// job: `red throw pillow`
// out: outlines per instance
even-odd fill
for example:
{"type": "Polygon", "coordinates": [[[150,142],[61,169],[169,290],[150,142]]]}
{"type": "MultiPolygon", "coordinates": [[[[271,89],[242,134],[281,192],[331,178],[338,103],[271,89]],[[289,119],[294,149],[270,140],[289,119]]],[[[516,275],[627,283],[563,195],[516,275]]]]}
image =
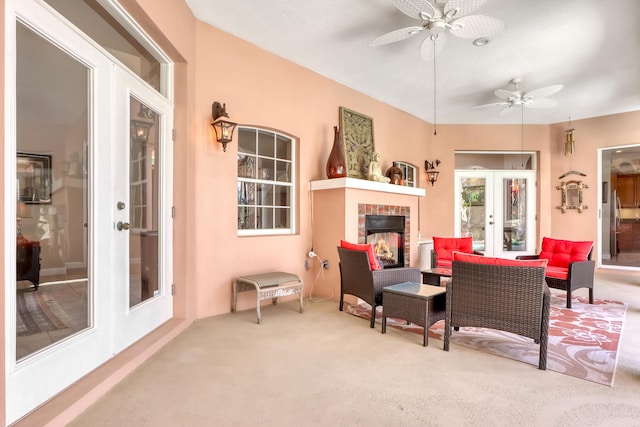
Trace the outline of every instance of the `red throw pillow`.
{"type": "Polygon", "coordinates": [[[382,267],[377,256],[376,256],[374,247],[373,243],[365,244],[356,244],[341,240],[340,243],[340,247],[343,248],[353,250],[363,251],[367,253],[370,266],[372,271],[378,270],[382,270],[382,267]]]}
{"type": "Polygon", "coordinates": [[[477,255],[458,252],[453,252],[453,260],[488,265],[510,266],[527,267],[546,267],[547,263],[547,259],[524,260],[520,260],[500,258],[488,257],[477,255]]]}

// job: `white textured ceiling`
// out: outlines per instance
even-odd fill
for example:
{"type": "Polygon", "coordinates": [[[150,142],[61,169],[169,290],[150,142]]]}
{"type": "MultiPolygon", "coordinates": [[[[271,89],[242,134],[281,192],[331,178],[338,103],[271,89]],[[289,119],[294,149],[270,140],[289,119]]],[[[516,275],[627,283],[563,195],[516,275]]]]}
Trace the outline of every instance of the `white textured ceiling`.
{"type": "MultiPolygon", "coordinates": [[[[499,101],[493,93],[497,89],[512,89],[508,82],[515,77],[523,79],[520,88],[524,92],[554,84],[565,85],[560,92],[551,97],[559,103],[554,109],[524,109],[524,123],[555,123],[636,110],[640,110],[640,0],[489,0],[475,12],[502,20],[507,28],[482,47],[474,47],[470,40],[444,33],[446,44],[436,60],[436,124],[521,123],[520,110],[501,116],[498,108],[471,110],[472,106],[499,101]]],[[[421,58],[419,49],[426,32],[408,40],[371,48],[369,42],[383,34],[396,29],[421,24],[397,10],[390,0],[185,0],[198,19],[356,90],[429,122],[434,123],[434,63],[421,58]]]]}

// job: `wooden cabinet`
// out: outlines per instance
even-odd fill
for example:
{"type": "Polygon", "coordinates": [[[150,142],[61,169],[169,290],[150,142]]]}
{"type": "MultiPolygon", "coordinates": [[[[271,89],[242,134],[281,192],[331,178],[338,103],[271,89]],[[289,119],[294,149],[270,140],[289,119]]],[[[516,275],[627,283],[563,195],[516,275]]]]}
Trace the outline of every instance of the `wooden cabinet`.
{"type": "Polygon", "coordinates": [[[640,221],[623,221],[618,227],[617,242],[619,251],[640,251],[640,221]]]}
{"type": "Polygon", "coordinates": [[[617,196],[620,198],[621,206],[623,208],[634,208],[640,206],[640,175],[636,174],[630,175],[618,175],[616,181],[617,196]]]}

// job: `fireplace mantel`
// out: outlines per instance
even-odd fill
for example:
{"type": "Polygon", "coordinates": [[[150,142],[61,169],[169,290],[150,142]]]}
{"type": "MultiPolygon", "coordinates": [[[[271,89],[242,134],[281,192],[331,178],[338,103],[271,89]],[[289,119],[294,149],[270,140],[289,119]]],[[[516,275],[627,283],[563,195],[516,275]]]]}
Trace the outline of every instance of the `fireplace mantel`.
{"type": "Polygon", "coordinates": [[[391,193],[423,197],[426,193],[425,189],[421,188],[409,187],[398,185],[353,178],[332,178],[334,179],[319,180],[310,182],[310,191],[336,189],[354,189],[374,191],[391,193]]]}

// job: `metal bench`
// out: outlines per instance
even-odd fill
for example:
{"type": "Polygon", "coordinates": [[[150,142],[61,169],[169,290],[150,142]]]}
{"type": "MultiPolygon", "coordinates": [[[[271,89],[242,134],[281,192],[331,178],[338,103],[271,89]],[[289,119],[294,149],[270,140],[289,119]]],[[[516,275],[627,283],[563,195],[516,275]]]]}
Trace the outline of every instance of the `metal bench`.
{"type": "Polygon", "coordinates": [[[255,290],[257,293],[257,302],[256,306],[257,316],[257,323],[262,324],[260,305],[260,301],[266,299],[271,298],[274,305],[278,304],[278,298],[295,294],[299,294],[300,313],[304,313],[303,302],[303,282],[297,275],[283,272],[272,272],[260,274],[238,277],[234,279],[232,287],[232,302],[231,313],[236,312],[238,292],[255,290]]]}

